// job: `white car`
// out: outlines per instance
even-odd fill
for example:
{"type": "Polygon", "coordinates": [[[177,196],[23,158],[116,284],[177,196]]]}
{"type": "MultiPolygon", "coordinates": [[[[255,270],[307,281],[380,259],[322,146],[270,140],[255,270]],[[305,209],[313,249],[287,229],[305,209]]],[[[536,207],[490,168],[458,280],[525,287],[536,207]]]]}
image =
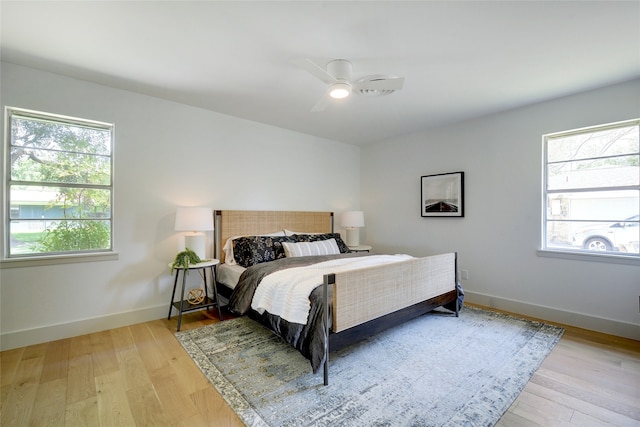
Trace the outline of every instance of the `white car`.
{"type": "Polygon", "coordinates": [[[596,251],[611,251],[635,253],[640,253],[639,243],[640,239],[639,214],[626,219],[623,221],[614,223],[608,226],[600,225],[587,226],[580,229],[573,235],[573,244],[587,250],[596,251]]]}

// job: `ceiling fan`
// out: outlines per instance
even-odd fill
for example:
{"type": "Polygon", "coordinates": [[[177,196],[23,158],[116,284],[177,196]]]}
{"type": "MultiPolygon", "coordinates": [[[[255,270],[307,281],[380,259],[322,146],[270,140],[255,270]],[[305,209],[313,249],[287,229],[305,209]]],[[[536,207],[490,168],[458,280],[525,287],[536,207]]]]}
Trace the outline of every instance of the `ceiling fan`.
{"type": "Polygon", "coordinates": [[[343,59],[338,59],[332,60],[327,63],[326,69],[318,65],[309,59],[298,61],[298,65],[328,85],[327,93],[320,100],[311,110],[313,112],[323,111],[329,103],[331,99],[341,99],[349,97],[353,93],[368,96],[382,96],[387,95],[401,89],[404,82],[404,78],[400,77],[381,75],[369,75],[352,82],[352,65],[350,61],[343,59]]]}

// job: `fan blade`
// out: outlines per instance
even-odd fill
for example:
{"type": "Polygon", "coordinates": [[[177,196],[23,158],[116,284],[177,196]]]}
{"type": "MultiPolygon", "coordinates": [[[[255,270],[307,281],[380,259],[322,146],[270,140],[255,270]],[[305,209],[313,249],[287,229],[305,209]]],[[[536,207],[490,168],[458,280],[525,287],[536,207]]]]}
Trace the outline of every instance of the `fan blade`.
{"type": "Polygon", "coordinates": [[[368,81],[356,82],[352,84],[354,90],[399,90],[403,88],[404,78],[400,77],[398,78],[388,78],[373,80],[368,81]]]}
{"type": "Polygon", "coordinates": [[[330,103],[330,99],[328,95],[329,94],[325,94],[314,106],[311,110],[311,112],[320,112],[324,111],[329,104],[330,103]]]}
{"type": "Polygon", "coordinates": [[[296,65],[305,70],[317,78],[326,83],[329,84],[335,83],[338,80],[324,69],[307,58],[304,59],[295,61],[296,65]]]}

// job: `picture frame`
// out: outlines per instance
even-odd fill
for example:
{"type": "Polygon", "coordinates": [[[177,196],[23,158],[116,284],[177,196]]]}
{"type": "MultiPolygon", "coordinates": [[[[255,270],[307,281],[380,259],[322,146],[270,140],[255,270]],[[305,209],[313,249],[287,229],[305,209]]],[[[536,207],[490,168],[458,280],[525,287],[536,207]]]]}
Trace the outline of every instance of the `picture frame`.
{"type": "Polygon", "coordinates": [[[464,171],[431,175],[426,175],[421,177],[421,217],[464,217],[464,171]]]}

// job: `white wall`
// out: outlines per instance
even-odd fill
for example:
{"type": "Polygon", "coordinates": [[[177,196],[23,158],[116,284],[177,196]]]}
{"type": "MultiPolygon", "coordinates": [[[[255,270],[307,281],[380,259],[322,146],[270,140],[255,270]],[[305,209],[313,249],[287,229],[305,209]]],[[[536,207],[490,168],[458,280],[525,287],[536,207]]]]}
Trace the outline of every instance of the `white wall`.
{"type": "Polygon", "coordinates": [[[271,127],[178,104],[30,69],[1,63],[0,104],[116,123],[115,245],[119,260],[23,268],[3,268],[0,272],[0,349],[6,349],[105,329],[166,316],[172,284],[167,265],[182,243],[180,235],[172,229],[176,205],[210,206],[216,209],[282,209],[342,211],[361,207],[365,212],[366,227],[361,231],[361,240],[380,252],[406,252],[419,255],[458,250],[461,268],[469,270],[469,280],[462,281],[470,301],[620,335],[639,338],[640,267],[634,266],[538,257],[542,134],[640,116],[640,80],[426,132],[363,148],[271,127]],[[458,171],[465,171],[466,215],[463,219],[420,218],[420,175],[458,171]]]}
{"type": "Polygon", "coordinates": [[[626,265],[541,257],[536,252],[540,239],[542,147],[541,136],[548,133],[640,117],[640,80],[539,104],[398,139],[361,149],[362,188],[361,208],[365,211],[366,226],[361,240],[382,252],[405,252],[421,255],[450,251],[459,252],[459,268],[468,270],[468,280],[462,281],[469,301],[587,328],[640,339],[640,265],[626,265]],[[420,216],[420,176],[457,171],[465,171],[465,218],[424,218],[420,216]]]}
{"type": "Polygon", "coordinates": [[[173,228],[176,206],[209,206],[215,209],[318,210],[339,212],[360,207],[359,147],[322,139],[174,103],[18,66],[2,62],[0,94],[2,106],[12,106],[115,123],[115,248],[119,254],[119,260],[19,268],[3,268],[0,274],[0,316],[1,348],[6,349],[100,330],[166,316],[173,283],[167,265],[184,242],[173,228]]]}

